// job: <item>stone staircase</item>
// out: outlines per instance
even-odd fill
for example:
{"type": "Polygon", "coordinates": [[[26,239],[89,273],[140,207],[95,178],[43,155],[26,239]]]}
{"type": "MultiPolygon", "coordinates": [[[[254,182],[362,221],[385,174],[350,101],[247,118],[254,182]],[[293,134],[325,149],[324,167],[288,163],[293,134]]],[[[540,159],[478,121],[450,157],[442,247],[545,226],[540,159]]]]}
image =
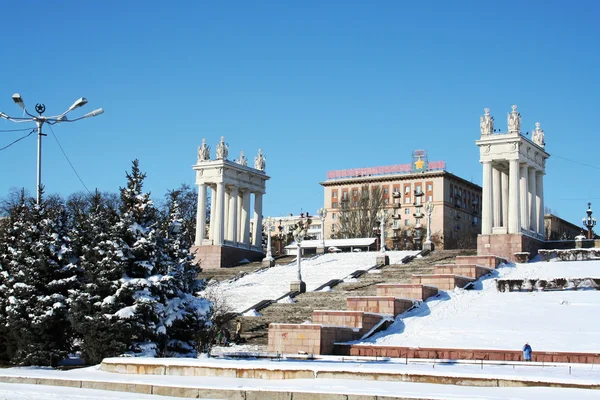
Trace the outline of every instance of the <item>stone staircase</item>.
{"type": "Polygon", "coordinates": [[[362,296],[379,296],[377,285],[391,282],[410,283],[413,274],[424,274],[433,272],[435,263],[449,263],[454,261],[457,256],[474,254],[476,250],[439,250],[421,258],[415,258],[406,264],[388,265],[371,271],[372,273],[365,273],[349,282],[343,282],[333,287],[331,292],[308,292],[297,295],[294,299],[297,303],[274,303],[260,310],[261,317],[238,317],[233,321],[228,329],[233,332],[237,319],[242,321],[242,335],[247,344],[256,345],[265,350],[268,342],[269,325],[273,323],[294,324],[301,324],[307,322],[314,322],[313,311],[318,310],[352,310],[348,307],[347,298],[362,296]]]}
{"type": "Polygon", "coordinates": [[[367,274],[366,280],[357,282],[349,288],[341,285],[339,292],[359,294],[346,297],[346,311],[313,311],[313,324],[271,323],[268,328],[268,350],[272,352],[291,353],[302,352],[316,354],[334,354],[334,343],[360,339],[385,328],[395,317],[415,306],[418,301],[424,301],[437,294],[439,290],[452,290],[456,287],[466,287],[481,277],[489,273],[505,260],[499,257],[455,254],[453,264],[448,263],[450,257],[439,252],[417,260],[427,263],[406,268],[405,266],[390,266],[387,270],[383,269],[381,274],[367,274]],[[359,329],[353,319],[370,318],[371,329],[366,336],[364,330],[359,329]],[[396,281],[387,281],[384,271],[395,277],[396,281]],[[329,313],[326,322],[318,316],[324,313],[329,313]],[[410,269],[421,273],[408,275],[410,269]],[[382,275],[378,279],[367,275],[382,275]],[[445,261],[437,265],[436,261],[445,261]]]}
{"type": "MultiPolygon", "coordinates": [[[[204,269],[198,274],[198,278],[207,280],[207,281],[223,281],[235,278],[240,278],[248,274],[253,273],[264,268],[260,260],[256,262],[252,262],[245,264],[226,268],[204,269]]],[[[295,256],[284,256],[276,259],[277,264],[286,264],[292,262],[295,258],[295,256]]]]}

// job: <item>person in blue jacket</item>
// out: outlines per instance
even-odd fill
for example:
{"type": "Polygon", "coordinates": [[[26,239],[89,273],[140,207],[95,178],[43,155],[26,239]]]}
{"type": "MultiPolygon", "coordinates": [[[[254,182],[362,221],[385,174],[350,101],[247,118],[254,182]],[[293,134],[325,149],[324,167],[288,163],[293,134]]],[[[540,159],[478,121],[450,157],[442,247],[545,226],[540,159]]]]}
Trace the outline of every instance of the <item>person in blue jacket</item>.
{"type": "Polygon", "coordinates": [[[532,359],[532,350],[531,346],[527,343],[526,343],[523,348],[523,357],[524,361],[531,361],[532,359]]]}

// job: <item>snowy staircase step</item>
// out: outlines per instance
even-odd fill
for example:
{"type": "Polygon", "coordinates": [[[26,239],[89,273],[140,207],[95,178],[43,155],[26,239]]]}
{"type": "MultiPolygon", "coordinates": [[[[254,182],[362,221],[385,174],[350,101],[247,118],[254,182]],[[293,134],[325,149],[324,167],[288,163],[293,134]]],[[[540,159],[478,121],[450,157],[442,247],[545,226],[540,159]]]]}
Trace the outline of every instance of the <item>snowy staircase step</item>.
{"type": "Polygon", "coordinates": [[[457,256],[454,264],[461,265],[476,265],[483,266],[494,269],[498,267],[500,264],[508,262],[504,258],[493,255],[477,255],[473,256],[457,256]]]}
{"type": "Polygon", "coordinates": [[[468,284],[475,281],[475,279],[469,277],[452,274],[430,274],[426,275],[412,275],[412,283],[419,284],[423,284],[436,286],[440,290],[454,290],[455,287],[464,287],[468,284]]]}
{"type": "Polygon", "coordinates": [[[435,286],[419,284],[405,283],[385,283],[385,284],[376,284],[377,296],[392,296],[398,298],[417,300],[424,301],[430,297],[438,294],[438,288],[435,286]]]}
{"type": "Polygon", "coordinates": [[[490,273],[492,269],[487,267],[471,264],[467,265],[447,264],[439,264],[434,266],[434,274],[452,274],[464,276],[473,278],[478,279],[483,276],[490,273]]]}
{"type": "Polygon", "coordinates": [[[384,318],[381,314],[371,313],[362,311],[340,310],[315,310],[312,315],[312,321],[314,324],[318,324],[330,326],[343,326],[357,328],[361,334],[368,332],[384,318]]]}
{"type": "Polygon", "coordinates": [[[358,296],[354,297],[347,297],[347,310],[368,312],[372,313],[389,314],[393,315],[394,317],[413,307],[414,303],[413,299],[405,299],[388,296],[358,296]]]}

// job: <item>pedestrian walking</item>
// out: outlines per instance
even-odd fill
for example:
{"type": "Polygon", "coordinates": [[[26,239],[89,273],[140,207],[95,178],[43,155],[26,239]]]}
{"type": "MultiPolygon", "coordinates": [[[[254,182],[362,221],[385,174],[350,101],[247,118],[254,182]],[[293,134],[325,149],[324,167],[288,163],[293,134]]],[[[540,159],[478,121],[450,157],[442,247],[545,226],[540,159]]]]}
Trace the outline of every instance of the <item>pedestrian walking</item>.
{"type": "Polygon", "coordinates": [[[532,349],[528,342],[526,343],[523,348],[523,357],[524,361],[528,361],[528,362],[532,361],[532,349]]]}

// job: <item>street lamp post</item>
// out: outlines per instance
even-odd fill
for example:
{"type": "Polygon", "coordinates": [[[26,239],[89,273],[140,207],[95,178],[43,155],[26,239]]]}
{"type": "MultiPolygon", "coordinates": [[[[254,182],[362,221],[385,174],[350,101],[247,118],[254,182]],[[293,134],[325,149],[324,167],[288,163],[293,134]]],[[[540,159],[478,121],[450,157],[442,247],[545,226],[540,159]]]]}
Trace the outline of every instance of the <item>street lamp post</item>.
{"type": "Polygon", "coordinates": [[[592,215],[591,202],[588,202],[587,216],[583,218],[582,219],[583,226],[587,228],[588,230],[588,239],[592,239],[593,237],[593,228],[596,224],[596,219],[592,217],[592,215]]]}
{"type": "Polygon", "coordinates": [[[279,223],[279,224],[277,228],[278,230],[278,255],[281,256],[282,254],[282,243],[284,235],[283,232],[282,220],[280,218],[279,223]]]}
{"type": "Polygon", "coordinates": [[[325,238],[324,231],[325,223],[325,219],[327,215],[327,211],[325,208],[320,208],[317,212],[317,214],[320,218],[321,222],[321,244],[322,252],[325,253],[325,238]]]}
{"type": "Polygon", "coordinates": [[[427,250],[432,251],[434,250],[434,244],[431,237],[431,217],[434,207],[434,206],[431,202],[427,202],[425,206],[425,211],[427,218],[427,228],[426,239],[423,245],[423,250],[427,250]]]}
{"type": "Polygon", "coordinates": [[[274,258],[272,257],[271,242],[271,232],[273,225],[273,221],[271,217],[269,215],[265,221],[265,228],[267,235],[267,247],[266,256],[262,261],[262,265],[265,266],[270,267],[274,266],[274,258]]]}
{"type": "Polygon", "coordinates": [[[301,269],[302,248],[301,245],[303,240],[307,233],[307,228],[303,217],[302,216],[293,231],[293,236],[297,246],[297,280],[291,282],[290,291],[302,293],[306,292],[306,283],[302,280],[301,269]]]}
{"type": "Polygon", "coordinates": [[[376,255],[376,265],[389,265],[389,257],[386,253],[385,238],[385,227],[387,219],[387,214],[385,210],[381,210],[378,215],[379,219],[380,250],[380,254],[376,255]]]}
{"type": "Polygon", "coordinates": [[[47,136],[41,131],[44,123],[53,125],[64,122],[74,122],[79,120],[97,116],[104,112],[102,108],[97,109],[78,118],[71,120],[67,119],[67,114],[72,111],[87,104],[87,100],[83,97],[77,100],[65,111],[61,114],[47,117],[42,115],[46,109],[45,105],[40,103],[35,105],[35,110],[38,115],[36,116],[29,113],[20,94],[16,93],[12,96],[13,101],[29,116],[27,118],[19,117],[12,117],[0,111],[0,118],[2,118],[16,123],[35,122],[37,129],[38,138],[37,145],[37,177],[36,181],[37,187],[37,195],[36,199],[38,206],[41,201],[42,182],[41,182],[42,136],[47,136]]]}

